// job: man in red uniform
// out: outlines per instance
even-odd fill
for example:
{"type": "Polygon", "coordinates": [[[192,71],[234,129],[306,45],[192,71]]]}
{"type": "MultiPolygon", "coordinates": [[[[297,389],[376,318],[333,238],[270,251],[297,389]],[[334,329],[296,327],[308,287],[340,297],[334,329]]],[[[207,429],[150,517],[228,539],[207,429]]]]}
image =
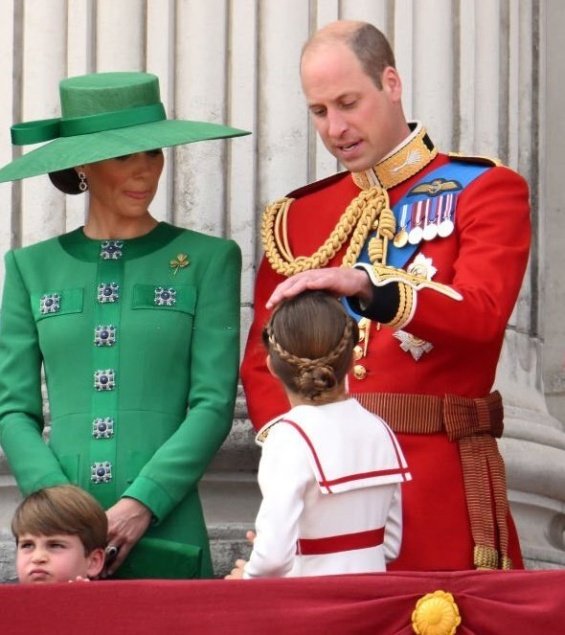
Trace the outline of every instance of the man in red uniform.
{"type": "Polygon", "coordinates": [[[268,316],[267,302],[278,284],[291,275],[268,304],[307,288],[329,288],[341,295],[352,296],[347,304],[358,315],[362,339],[349,380],[349,390],[363,405],[384,418],[397,433],[414,478],[403,490],[404,537],[401,553],[390,569],[433,570],[522,567],[520,548],[507,503],[504,467],[495,439],[502,434],[502,404],[498,392],[491,393],[506,326],[516,300],[526,267],[530,240],[528,188],[521,176],[489,159],[439,154],[420,122],[407,123],[401,104],[402,85],[388,41],[370,24],[338,20],[317,32],[305,46],[301,59],[301,83],[317,130],[326,147],[349,170],[305,187],[266,207],[261,230],[265,253],[256,281],[255,314],[241,370],[251,421],[257,429],[289,408],[285,397],[266,369],[260,334],[268,316]]]}

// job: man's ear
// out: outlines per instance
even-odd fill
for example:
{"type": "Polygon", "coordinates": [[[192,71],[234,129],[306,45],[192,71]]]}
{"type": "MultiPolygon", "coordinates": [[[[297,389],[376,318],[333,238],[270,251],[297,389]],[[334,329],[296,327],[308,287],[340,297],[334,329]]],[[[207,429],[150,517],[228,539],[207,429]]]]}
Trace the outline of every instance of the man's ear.
{"type": "Polygon", "coordinates": [[[383,71],[381,75],[381,81],[384,92],[387,92],[394,101],[400,100],[402,95],[402,84],[400,76],[396,69],[391,66],[387,66],[383,71]]]}
{"type": "Polygon", "coordinates": [[[100,548],[95,548],[87,557],[87,569],[86,573],[89,578],[95,578],[101,573],[104,566],[105,556],[104,549],[100,548]]]}

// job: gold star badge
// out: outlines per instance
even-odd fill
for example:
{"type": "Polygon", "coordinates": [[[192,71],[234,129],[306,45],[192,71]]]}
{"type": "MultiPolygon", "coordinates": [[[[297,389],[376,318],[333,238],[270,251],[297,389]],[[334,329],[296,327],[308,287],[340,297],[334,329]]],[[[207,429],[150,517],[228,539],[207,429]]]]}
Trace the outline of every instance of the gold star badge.
{"type": "Polygon", "coordinates": [[[430,352],[433,348],[432,344],[407,332],[402,330],[399,330],[393,333],[393,336],[400,341],[400,346],[403,351],[410,353],[415,361],[419,361],[423,354],[430,352]]]}
{"type": "Polygon", "coordinates": [[[432,259],[426,257],[421,253],[416,256],[414,260],[407,268],[408,273],[431,281],[438,269],[432,265],[432,259]]]}

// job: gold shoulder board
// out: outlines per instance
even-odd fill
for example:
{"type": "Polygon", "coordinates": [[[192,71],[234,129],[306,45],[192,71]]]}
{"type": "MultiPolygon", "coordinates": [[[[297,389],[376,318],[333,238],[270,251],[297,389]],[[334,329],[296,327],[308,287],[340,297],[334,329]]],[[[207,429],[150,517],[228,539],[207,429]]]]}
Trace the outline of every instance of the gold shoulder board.
{"type": "Polygon", "coordinates": [[[491,166],[502,166],[503,164],[500,159],[492,157],[488,157],[483,155],[470,155],[459,152],[449,152],[448,155],[451,160],[482,165],[491,166]]]}

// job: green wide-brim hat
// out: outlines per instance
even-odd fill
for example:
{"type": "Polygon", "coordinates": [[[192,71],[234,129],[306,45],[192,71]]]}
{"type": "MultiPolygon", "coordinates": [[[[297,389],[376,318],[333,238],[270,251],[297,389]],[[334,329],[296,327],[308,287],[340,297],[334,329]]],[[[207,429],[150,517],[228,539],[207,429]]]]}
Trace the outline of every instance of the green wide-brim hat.
{"type": "Polygon", "coordinates": [[[18,124],[11,127],[13,145],[22,145],[49,142],[15,159],[0,169],[0,183],[58,171],[125,155],[200,141],[227,138],[250,134],[249,132],[214,123],[187,120],[167,119],[164,107],[160,99],[159,80],[154,74],[139,72],[90,73],[60,81],[61,117],[18,124]]]}

